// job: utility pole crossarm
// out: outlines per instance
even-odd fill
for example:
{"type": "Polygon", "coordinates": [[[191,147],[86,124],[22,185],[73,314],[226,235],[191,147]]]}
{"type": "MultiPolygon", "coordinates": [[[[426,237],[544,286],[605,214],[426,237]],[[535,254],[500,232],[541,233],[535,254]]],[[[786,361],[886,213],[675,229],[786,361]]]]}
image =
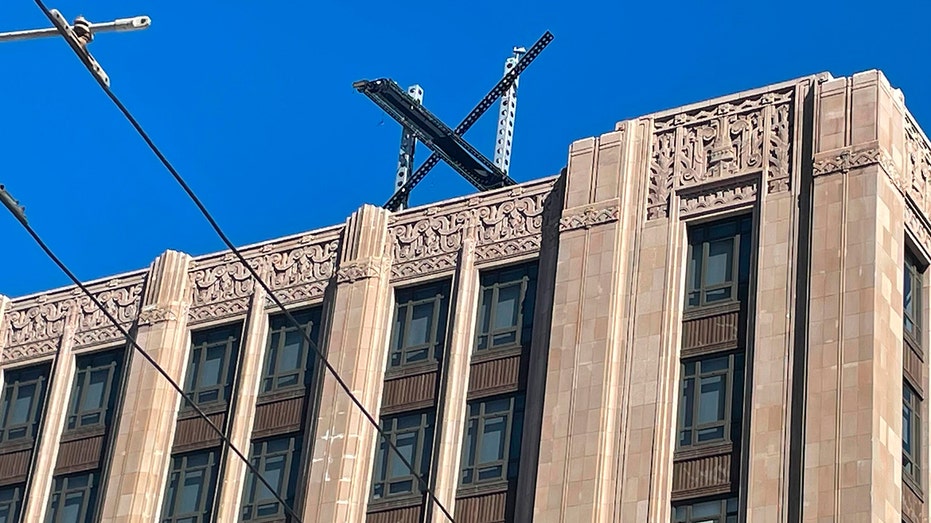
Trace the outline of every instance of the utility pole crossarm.
{"type": "MultiPolygon", "coordinates": [[[[89,24],[88,28],[92,34],[107,32],[114,32],[131,31],[145,29],[149,27],[151,23],[151,19],[147,16],[138,16],[130,18],[122,18],[107,22],[89,24]]],[[[52,28],[34,29],[6,32],[0,33],[0,43],[5,42],[27,40],[59,36],[59,32],[57,26],[52,28]]]]}
{"type": "Polygon", "coordinates": [[[93,40],[95,32],[117,32],[139,30],[148,28],[152,20],[147,16],[140,16],[118,19],[108,22],[94,24],[80,16],[75,19],[73,25],[69,25],[63,15],[57,9],[47,9],[41,1],[36,0],[42,10],[53,24],[53,28],[34,29],[0,33],[0,43],[49,37],[62,36],[86,67],[104,87],[108,89],[110,85],[110,80],[107,74],[87,49],[87,45],[93,40]]]}

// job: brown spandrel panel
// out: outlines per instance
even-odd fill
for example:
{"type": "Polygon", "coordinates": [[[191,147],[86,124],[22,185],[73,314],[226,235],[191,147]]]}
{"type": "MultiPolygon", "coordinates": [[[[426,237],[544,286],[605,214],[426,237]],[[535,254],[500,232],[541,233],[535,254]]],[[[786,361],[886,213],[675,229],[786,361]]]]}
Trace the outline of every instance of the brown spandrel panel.
{"type": "Polygon", "coordinates": [[[506,523],[512,511],[514,490],[503,490],[495,492],[481,494],[473,496],[458,498],[456,502],[455,515],[456,523],[506,523]]]}
{"type": "Polygon", "coordinates": [[[903,482],[902,493],[902,512],[903,520],[909,523],[925,523],[926,519],[922,517],[923,513],[923,501],[913,490],[907,483],[903,482]]]}
{"type": "Polygon", "coordinates": [[[395,508],[370,512],[367,514],[366,523],[421,523],[423,505],[419,504],[414,506],[395,508]]]}
{"type": "Polygon", "coordinates": [[[906,374],[911,380],[912,384],[920,393],[924,392],[922,385],[923,381],[923,368],[924,364],[917,352],[911,346],[907,341],[903,345],[903,368],[906,374]]]}
{"type": "MultiPolygon", "coordinates": [[[[183,419],[178,421],[175,439],[173,446],[175,451],[191,450],[197,448],[215,445],[219,443],[221,439],[217,433],[210,426],[205,419],[198,417],[183,419]]],[[[224,412],[218,412],[220,413],[208,414],[208,418],[218,427],[222,430],[224,426],[226,416],[224,412]]]]}
{"type": "Polygon", "coordinates": [[[28,448],[26,449],[0,454],[0,485],[12,484],[20,482],[24,480],[28,473],[32,449],[28,448]]]}
{"type": "Polygon", "coordinates": [[[55,468],[55,473],[58,474],[71,472],[88,469],[97,468],[100,464],[105,442],[105,438],[103,434],[93,435],[93,436],[65,441],[61,443],[55,468]]]}
{"type": "Polygon", "coordinates": [[[683,321],[682,340],[682,351],[694,351],[698,350],[736,347],[738,340],[739,313],[737,310],[683,321]]]}
{"type": "Polygon", "coordinates": [[[305,396],[299,396],[256,405],[254,432],[262,434],[269,432],[288,432],[299,429],[301,425],[305,396]]]}
{"type": "Polygon", "coordinates": [[[469,397],[516,390],[520,386],[521,354],[475,363],[471,367],[469,382],[469,397]]]}
{"type": "Polygon", "coordinates": [[[677,500],[693,497],[731,492],[733,471],[732,462],[732,452],[725,453],[674,462],[673,472],[672,499],[677,500]]]}
{"type": "Polygon", "coordinates": [[[432,405],[436,395],[436,389],[437,371],[389,379],[384,383],[382,408],[388,411],[409,410],[432,405]]]}

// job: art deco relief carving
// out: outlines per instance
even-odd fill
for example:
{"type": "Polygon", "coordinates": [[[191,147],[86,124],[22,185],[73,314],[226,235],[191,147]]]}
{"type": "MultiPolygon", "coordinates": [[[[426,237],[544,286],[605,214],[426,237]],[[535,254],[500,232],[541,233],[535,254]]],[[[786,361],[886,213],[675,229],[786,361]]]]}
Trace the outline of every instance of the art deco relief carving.
{"type": "Polygon", "coordinates": [[[681,217],[688,217],[698,215],[708,211],[723,210],[755,201],[757,197],[757,181],[743,180],[736,183],[732,183],[715,187],[709,187],[706,191],[680,195],[679,204],[679,212],[681,217]]]}
{"type": "Polygon", "coordinates": [[[397,215],[388,229],[393,241],[391,275],[393,279],[403,279],[435,273],[454,268],[464,238],[474,238],[476,242],[476,258],[481,261],[510,257],[539,249],[543,222],[543,203],[555,183],[554,178],[488,194],[481,194],[459,202],[428,208],[422,211],[397,215]]]}
{"type": "Polygon", "coordinates": [[[855,150],[849,147],[816,156],[813,165],[813,176],[817,177],[839,172],[845,173],[854,168],[858,168],[880,163],[883,155],[883,153],[878,146],[855,150]]]}
{"type": "MultiPolygon", "coordinates": [[[[6,362],[39,356],[57,350],[69,318],[76,323],[75,344],[79,347],[118,340],[123,336],[98,307],[76,287],[53,293],[13,302],[5,318],[5,339],[2,360],[6,362]]],[[[140,272],[89,286],[89,289],[105,308],[125,329],[129,329],[136,317],[141,301],[144,273],[140,272]]]]}
{"type": "Polygon", "coordinates": [[[794,88],[723,103],[655,120],[650,162],[647,214],[648,219],[665,218],[668,214],[669,197],[672,191],[755,172],[764,172],[770,192],[787,190],[789,186],[792,149],[794,88]]]}
{"type": "MultiPolygon", "coordinates": [[[[278,299],[285,304],[314,299],[322,296],[330,279],[333,275],[340,242],[341,227],[334,227],[313,234],[260,245],[243,251],[243,255],[273,291],[278,299]]],[[[192,304],[188,316],[192,322],[245,314],[256,285],[250,273],[231,252],[195,260],[194,267],[190,274],[192,289],[192,304]]]]}
{"type": "Polygon", "coordinates": [[[370,259],[356,260],[345,264],[340,267],[337,272],[337,283],[354,283],[358,281],[379,276],[382,272],[383,261],[379,259],[370,259]]]}
{"type": "Polygon", "coordinates": [[[614,222],[619,219],[619,206],[613,203],[607,206],[599,208],[595,206],[587,206],[583,209],[570,209],[565,212],[559,223],[559,229],[561,232],[579,229],[588,229],[596,225],[604,224],[614,222]]]}

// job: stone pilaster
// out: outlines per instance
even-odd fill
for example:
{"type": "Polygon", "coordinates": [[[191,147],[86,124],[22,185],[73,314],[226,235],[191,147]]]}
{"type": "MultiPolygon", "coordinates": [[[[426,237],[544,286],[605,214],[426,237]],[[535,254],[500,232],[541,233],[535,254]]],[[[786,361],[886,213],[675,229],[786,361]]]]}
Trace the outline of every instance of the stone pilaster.
{"type": "Polygon", "coordinates": [[[552,323],[550,331],[533,522],[614,521],[615,490],[619,456],[623,451],[617,434],[624,429],[618,408],[624,389],[624,373],[629,345],[626,337],[630,289],[631,243],[633,236],[626,232],[637,227],[640,211],[641,187],[630,174],[639,141],[630,134],[640,130],[636,122],[628,122],[613,133],[575,142],[571,147],[565,179],[565,201],[559,226],[559,246],[552,302],[552,323]]]}
{"type": "MultiPolygon", "coordinates": [[[[124,396],[113,446],[112,459],[101,517],[102,523],[131,522],[149,523],[155,520],[163,497],[180,396],[167,380],[135,350],[131,354],[124,396]]],[[[153,262],[146,283],[136,338],[139,345],[178,383],[182,383],[190,341],[187,325],[187,312],[190,305],[190,287],[188,272],[191,259],[188,255],[174,251],[166,251],[153,262]]]]}
{"type": "Polygon", "coordinates": [[[901,521],[902,300],[904,240],[904,199],[895,184],[895,165],[901,160],[903,119],[894,100],[897,96],[880,73],[873,71],[822,84],[815,124],[814,186],[812,192],[812,250],[806,420],[805,426],[804,521],[822,520],[889,522],[901,521]]]}
{"type": "MultiPolygon", "coordinates": [[[[265,309],[266,293],[262,287],[256,285],[246,325],[239,379],[239,386],[237,391],[229,435],[231,443],[248,458],[250,454],[252,434],[258,396],[262,375],[269,321],[269,316],[265,309]]],[[[239,519],[244,483],[248,468],[239,456],[230,451],[226,455],[216,521],[235,521],[239,519]]]]}
{"type": "Polygon", "coordinates": [[[24,500],[22,521],[44,521],[49,497],[53,482],[53,476],[69,401],[75,365],[74,357],[72,352],[78,316],[72,313],[66,322],[59,348],[51,369],[51,377],[45,403],[43,418],[40,428],[41,432],[34,455],[28,497],[24,500]]]}
{"type": "MultiPolygon", "coordinates": [[[[468,238],[463,241],[453,286],[452,323],[443,373],[444,387],[439,397],[438,428],[438,440],[434,443],[435,463],[433,467],[433,492],[450,513],[455,514],[456,494],[460,477],[460,463],[463,440],[463,431],[470,370],[470,360],[475,337],[476,310],[478,301],[479,274],[475,269],[475,240],[468,238]]],[[[446,515],[433,502],[427,501],[432,523],[443,523],[448,521],[446,515]]]]}
{"type": "MultiPolygon", "coordinates": [[[[390,212],[366,204],[349,218],[344,234],[331,317],[324,345],[330,363],[367,410],[377,421],[387,357],[390,292],[390,241],[387,226],[390,212]]],[[[305,521],[344,523],[360,523],[364,520],[371,479],[371,467],[377,432],[328,371],[324,376],[308,480],[302,497],[306,500],[303,515],[305,521]]]]}

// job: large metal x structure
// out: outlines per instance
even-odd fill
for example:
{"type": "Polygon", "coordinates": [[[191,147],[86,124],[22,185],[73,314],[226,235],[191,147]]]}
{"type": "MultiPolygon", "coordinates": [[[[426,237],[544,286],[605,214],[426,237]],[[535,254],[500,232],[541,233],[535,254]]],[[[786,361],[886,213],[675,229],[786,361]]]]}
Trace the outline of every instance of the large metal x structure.
{"type": "Polygon", "coordinates": [[[462,138],[463,134],[508,90],[518,77],[554,38],[548,30],[517,62],[475,107],[455,129],[451,129],[393,81],[386,78],[370,81],[363,80],[354,83],[353,87],[368,97],[430,149],[433,153],[409,178],[383,206],[387,209],[395,211],[406,201],[411,191],[441,159],[481,191],[516,184],[514,180],[462,138]]]}

